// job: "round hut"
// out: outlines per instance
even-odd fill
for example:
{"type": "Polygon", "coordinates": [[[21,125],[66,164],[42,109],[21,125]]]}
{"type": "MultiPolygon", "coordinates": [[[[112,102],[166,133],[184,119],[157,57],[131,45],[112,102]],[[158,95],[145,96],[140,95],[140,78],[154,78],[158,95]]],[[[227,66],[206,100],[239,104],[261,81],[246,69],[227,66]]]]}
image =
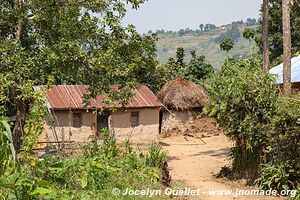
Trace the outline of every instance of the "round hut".
{"type": "Polygon", "coordinates": [[[164,133],[172,131],[175,131],[183,133],[187,130],[187,124],[193,121],[195,117],[197,112],[201,111],[204,106],[205,100],[207,96],[205,90],[201,86],[196,84],[192,82],[179,77],[178,77],[168,82],[158,93],[158,98],[164,106],[164,108],[162,111],[160,119],[160,123],[161,132],[164,133]]]}

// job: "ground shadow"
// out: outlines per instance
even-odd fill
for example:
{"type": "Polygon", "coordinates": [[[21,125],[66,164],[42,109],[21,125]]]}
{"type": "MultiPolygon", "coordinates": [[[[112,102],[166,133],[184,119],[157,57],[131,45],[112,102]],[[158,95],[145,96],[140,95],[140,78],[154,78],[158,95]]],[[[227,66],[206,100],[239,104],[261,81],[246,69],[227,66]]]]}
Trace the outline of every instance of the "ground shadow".
{"type": "Polygon", "coordinates": [[[230,148],[222,148],[224,149],[214,150],[202,151],[198,153],[190,155],[192,156],[196,156],[207,155],[216,157],[223,156],[227,156],[229,153],[230,148]]]}

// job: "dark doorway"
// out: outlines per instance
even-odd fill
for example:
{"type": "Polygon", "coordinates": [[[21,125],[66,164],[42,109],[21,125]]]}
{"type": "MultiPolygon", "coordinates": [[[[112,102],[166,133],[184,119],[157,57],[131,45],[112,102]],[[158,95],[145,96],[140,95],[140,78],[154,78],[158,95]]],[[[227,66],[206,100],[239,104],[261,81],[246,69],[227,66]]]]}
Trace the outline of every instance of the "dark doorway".
{"type": "Polygon", "coordinates": [[[160,134],[162,130],[162,126],[163,116],[164,111],[161,109],[159,112],[159,134],[160,134]]]}
{"type": "Polygon", "coordinates": [[[102,137],[102,133],[101,135],[103,128],[105,128],[109,129],[108,119],[111,114],[110,112],[103,112],[97,115],[97,135],[98,137],[102,137]]]}

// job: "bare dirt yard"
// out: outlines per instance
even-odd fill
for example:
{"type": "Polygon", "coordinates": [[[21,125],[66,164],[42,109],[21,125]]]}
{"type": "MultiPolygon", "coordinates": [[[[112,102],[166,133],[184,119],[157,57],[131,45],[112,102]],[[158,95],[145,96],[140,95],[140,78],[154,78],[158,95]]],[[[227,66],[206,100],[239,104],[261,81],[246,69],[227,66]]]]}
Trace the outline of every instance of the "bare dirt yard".
{"type": "Polygon", "coordinates": [[[189,187],[200,190],[200,196],[179,198],[181,199],[192,199],[215,200],[224,200],[239,199],[243,200],[270,199],[283,199],[279,197],[255,196],[245,196],[225,195],[215,195],[209,194],[211,190],[226,190],[235,192],[237,188],[241,190],[253,190],[258,188],[250,187],[246,187],[243,181],[235,182],[222,179],[216,179],[213,175],[218,173],[223,166],[230,166],[230,161],[228,157],[229,150],[232,144],[222,133],[221,135],[202,138],[207,143],[205,144],[200,140],[193,137],[185,137],[182,135],[172,136],[160,139],[160,143],[168,153],[168,163],[170,168],[170,172],[172,176],[172,180],[180,182],[180,187],[189,187]]]}

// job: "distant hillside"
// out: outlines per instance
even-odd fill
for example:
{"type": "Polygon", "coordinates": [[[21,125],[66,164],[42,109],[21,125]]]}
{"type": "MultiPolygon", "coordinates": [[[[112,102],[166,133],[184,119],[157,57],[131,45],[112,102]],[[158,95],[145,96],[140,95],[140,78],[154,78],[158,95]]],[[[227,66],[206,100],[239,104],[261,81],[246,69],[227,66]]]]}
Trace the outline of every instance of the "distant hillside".
{"type": "Polygon", "coordinates": [[[235,24],[226,25],[219,27],[217,27],[212,30],[204,32],[199,30],[195,31],[188,29],[185,30],[185,33],[182,32],[183,30],[176,32],[171,32],[157,31],[159,39],[157,43],[157,52],[160,63],[165,63],[169,57],[174,57],[176,54],[176,50],[179,46],[185,48],[187,57],[188,59],[190,50],[196,50],[197,54],[204,55],[208,61],[212,64],[214,68],[218,70],[223,63],[226,57],[226,52],[221,51],[219,45],[219,41],[223,38],[229,35],[234,35],[235,45],[233,49],[230,53],[230,56],[237,57],[244,57],[250,54],[250,52],[253,52],[255,48],[255,42],[244,39],[242,35],[243,31],[247,28],[255,28],[255,26],[248,26],[244,23],[233,23],[235,24]],[[233,32],[233,25],[236,28],[233,32]]]}

